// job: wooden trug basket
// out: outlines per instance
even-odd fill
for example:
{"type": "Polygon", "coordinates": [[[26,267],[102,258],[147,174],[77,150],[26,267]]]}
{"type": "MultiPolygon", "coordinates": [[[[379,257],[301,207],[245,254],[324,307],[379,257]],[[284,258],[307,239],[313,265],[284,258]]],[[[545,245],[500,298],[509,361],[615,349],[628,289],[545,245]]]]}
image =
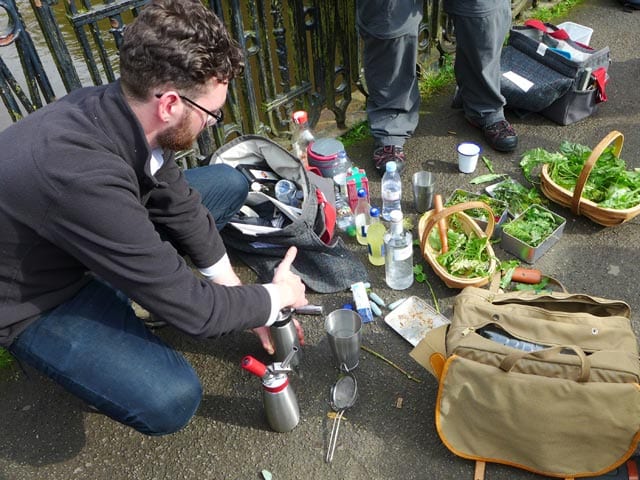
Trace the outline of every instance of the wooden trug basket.
{"type": "Polygon", "coordinates": [[[436,273],[449,288],[481,287],[488,284],[497,267],[496,255],[489,241],[486,247],[490,260],[489,274],[485,277],[476,277],[472,278],[455,276],[451,274],[437,261],[437,256],[441,253],[432,248],[428,241],[429,234],[441,219],[448,219],[452,214],[456,215],[463,229],[467,235],[472,232],[478,236],[491,238],[495,224],[493,211],[484,202],[476,201],[458,204],[448,207],[437,213],[433,210],[426,212],[419,221],[419,235],[421,242],[421,251],[425,259],[436,273]],[[483,208],[489,212],[486,229],[484,230],[470,217],[463,212],[473,208],[483,208]]]}
{"type": "Polygon", "coordinates": [[[561,187],[552,180],[549,173],[548,165],[543,165],[541,172],[541,190],[546,197],[556,203],[569,208],[576,215],[583,215],[602,226],[616,226],[629,220],[640,214],[640,204],[626,209],[615,209],[599,207],[595,202],[582,197],[582,192],[593,167],[600,156],[609,145],[614,144],[614,156],[619,157],[623,144],[624,139],[623,134],[617,131],[612,131],[599,142],[585,162],[573,192],[561,187]]]}

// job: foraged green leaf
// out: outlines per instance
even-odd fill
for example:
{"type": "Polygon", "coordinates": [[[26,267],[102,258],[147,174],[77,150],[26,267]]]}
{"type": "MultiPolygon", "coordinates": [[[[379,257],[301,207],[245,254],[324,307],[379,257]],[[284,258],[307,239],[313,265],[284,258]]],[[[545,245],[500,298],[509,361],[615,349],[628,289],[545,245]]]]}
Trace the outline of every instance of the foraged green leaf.
{"type": "Polygon", "coordinates": [[[506,174],[502,174],[490,173],[491,174],[486,174],[480,175],[474,178],[469,181],[470,184],[479,184],[491,182],[495,181],[499,179],[502,179],[506,177],[506,174]]]}
{"type": "Polygon", "coordinates": [[[489,171],[491,174],[495,173],[492,163],[489,158],[483,155],[482,158],[482,160],[489,171]]]}

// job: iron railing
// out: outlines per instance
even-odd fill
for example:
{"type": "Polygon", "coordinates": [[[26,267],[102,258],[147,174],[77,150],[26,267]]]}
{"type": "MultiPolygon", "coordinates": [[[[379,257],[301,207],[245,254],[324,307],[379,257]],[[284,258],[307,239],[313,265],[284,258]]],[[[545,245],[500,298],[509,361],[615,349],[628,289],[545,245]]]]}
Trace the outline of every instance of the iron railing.
{"type": "MultiPolygon", "coordinates": [[[[197,142],[200,154],[207,154],[231,138],[247,133],[257,133],[285,140],[290,134],[290,114],[301,107],[309,111],[310,121],[314,125],[323,109],[331,111],[339,128],[345,126],[346,114],[355,87],[366,91],[361,75],[360,46],[355,26],[355,0],[205,0],[207,4],[226,24],[245,52],[246,66],[243,76],[230,84],[223,128],[204,131],[197,142]]],[[[125,25],[133,19],[148,0],[107,0],[93,4],[88,0],[67,0],[61,5],[55,0],[31,0],[29,5],[11,0],[0,0],[0,22],[4,13],[6,27],[0,34],[0,96],[6,108],[6,121],[2,128],[74,89],[113,81],[118,76],[117,52],[125,25]]],[[[425,14],[421,29],[420,62],[428,68],[437,68],[446,52],[451,52],[454,40],[451,26],[441,8],[441,0],[425,0],[425,14]]],[[[514,16],[528,6],[527,0],[512,0],[514,16]]]]}

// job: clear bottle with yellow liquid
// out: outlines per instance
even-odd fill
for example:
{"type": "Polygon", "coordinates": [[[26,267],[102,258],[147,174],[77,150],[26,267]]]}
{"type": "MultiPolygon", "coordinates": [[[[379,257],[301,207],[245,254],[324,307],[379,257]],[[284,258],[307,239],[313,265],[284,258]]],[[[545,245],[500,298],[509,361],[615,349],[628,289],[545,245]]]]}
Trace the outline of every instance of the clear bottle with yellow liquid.
{"type": "Polygon", "coordinates": [[[386,230],[385,226],[380,220],[380,210],[376,207],[372,207],[370,211],[371,222],[367,230],[367,234],[368,258],[371,264],[377,266],[381,266],[385,264],[384,237],[386,230]]]}

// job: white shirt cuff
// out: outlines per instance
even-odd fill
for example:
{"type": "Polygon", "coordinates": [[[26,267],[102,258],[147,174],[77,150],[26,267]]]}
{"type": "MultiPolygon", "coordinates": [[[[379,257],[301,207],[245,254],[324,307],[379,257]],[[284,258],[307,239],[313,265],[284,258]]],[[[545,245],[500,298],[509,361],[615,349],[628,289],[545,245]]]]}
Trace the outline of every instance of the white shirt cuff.
{"type": "Polygon", "coordinates": [[[271,309],[270,314],[265,326],[269,326],[273,324],[277,320],[280,309],[279,307],[280,303],[280,296],[278,288],[275,284],[270,283],[261,285],[266,289],[269,294],[271,301],[271,309]]]}
{"type": "Polygon", "coordinates": [[[215,277],[227,272],[232,268],[230,262],[228,255],[225,252],[224,256],[213,265],[205,268],[199,268],[198,270],[207,278],[211,280],[215,280],[215,277]]]}

